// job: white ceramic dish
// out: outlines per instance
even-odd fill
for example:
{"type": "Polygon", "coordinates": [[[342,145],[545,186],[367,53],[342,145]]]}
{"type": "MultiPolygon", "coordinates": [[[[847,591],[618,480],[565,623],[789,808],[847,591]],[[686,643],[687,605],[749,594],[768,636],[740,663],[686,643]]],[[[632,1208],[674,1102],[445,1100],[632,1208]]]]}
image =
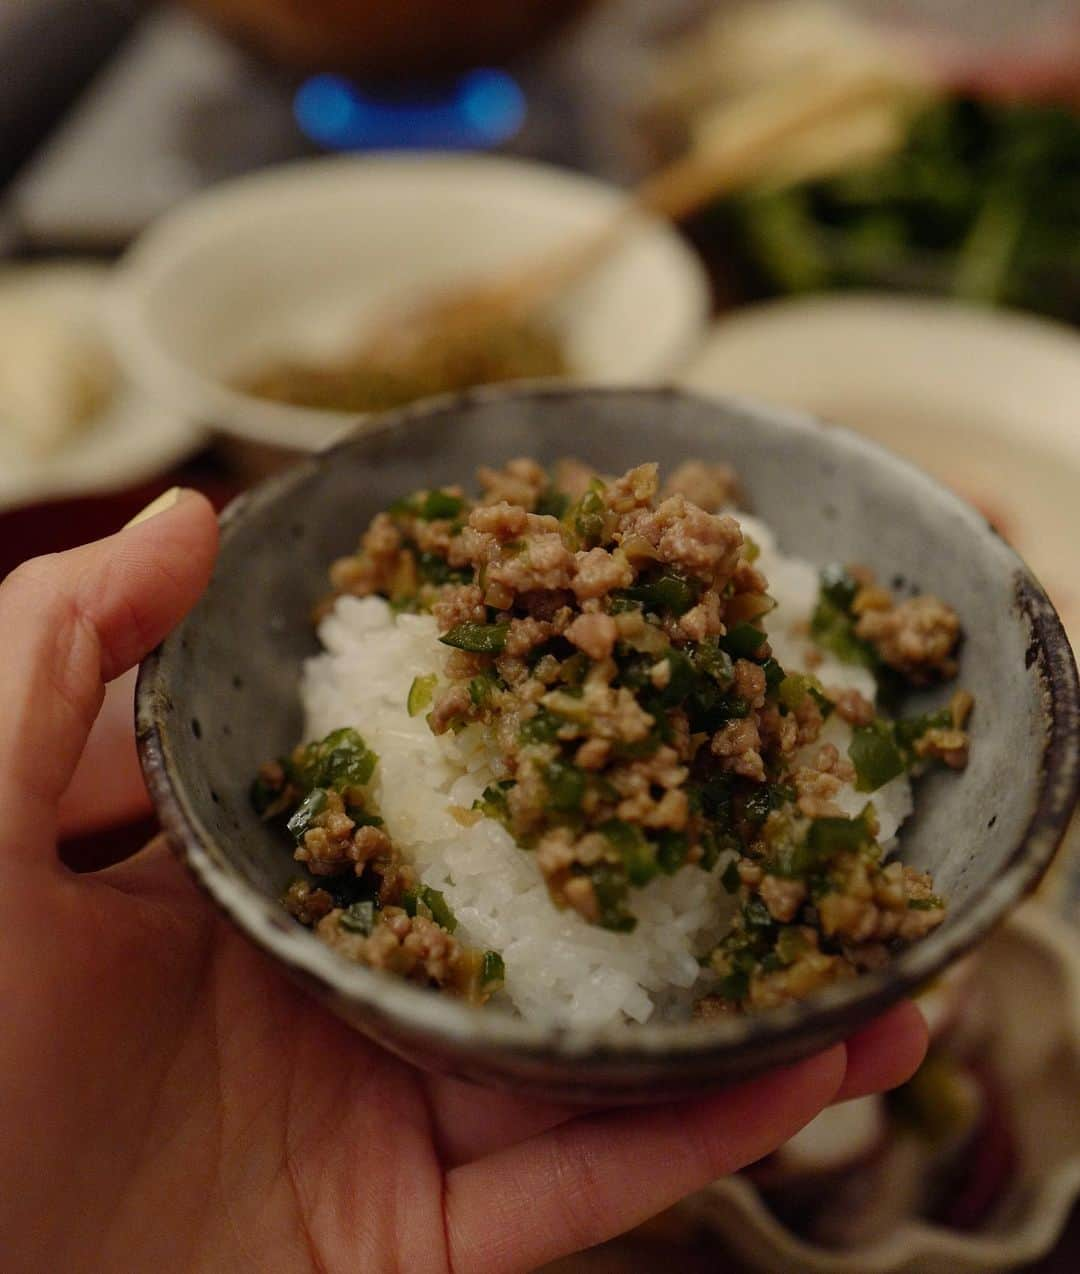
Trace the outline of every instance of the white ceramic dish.
{"type": "MultiPolygon", "coordinates": [[[[594,180],[544,166],[500,157],[418,156],[308,160],[226,184],[181,207],[145,232],[120,266],[113,310],[120,354],[139,383],[175,407],[249,439],[297,449],[318,450],[355,422],[355,416],[264,402],[230,388],[228,381],[267,357],[290,353],[317,356],[355,347],[365,323],[444,286],[474,282],[604,225],[624,200],[621,192],[594,180]]],[[[580,378],[602,383],[642,383],[670,375],[689,356],[703,334],[708,310],[708,287],[699,262],[669,225],[642,217],[641,228],[577,289],[559,317],[570,361],[580,378]]]]}
{"type": "Polygon", "coordinates": [[[1074,561],[1080,526],[1080,336],[1068,328],[1033,317],[977,309],[950,302],[867,294],[787,300],[748,308],[720,321],[681,379],[687,385],[706,392],[743,394],[804,410],[864,432],[946,482],[986,512],[1040,576],[1068,629],[1080,635],[1080,582],[1074,561]]]}
{"type": "MultiPolygon", "coordinates": [[[[205,433],[180,411],[150,400],[127,380],[122,380],[113,397],[99,416],[55,449],[39,455],[30,451],[13,436],[0,429],[0,510],[44,500],[115,490],[140,481],[169,468],[200,445],[205,433]]],[[[14,266],[0,270],[0,298],[6,310],[24,305],[36,311],[71,316],[92,326],[103,323],[102,302],[110,272],[107,266],[67,262],[60,264],[14,266]]]]}
{"type": "Polygon", "coordinates": [[[989,1274],[1035,1261],[1052,1249],[1080,1192],[1080,1122],[1075,1115],[1080,1082],[1080,937],[1044,906],[1032,902],[1018,912],[980,950],[976,980],[989,993],[990,1011],[1003,1026],[995,1042],[994,1057],[1015,1122],[1019,1151],[1017,1177],[991,1228],[970,1235],[915,1220],[905,1223],[879,1243],[845,1252],[815,1246],[798,1239],[773,1216],[752,1184],[741,1176],[724,1179],[683,1205],[686,1214],[715,1228],[749,1267],[772,1274],[989,1274]]]}

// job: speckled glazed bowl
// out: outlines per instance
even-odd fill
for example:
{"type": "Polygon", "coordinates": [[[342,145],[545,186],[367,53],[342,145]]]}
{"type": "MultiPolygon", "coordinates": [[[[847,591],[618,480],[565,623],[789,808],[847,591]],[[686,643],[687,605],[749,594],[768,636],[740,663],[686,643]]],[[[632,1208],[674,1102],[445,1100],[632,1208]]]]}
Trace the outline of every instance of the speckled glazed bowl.
{"type": "Polygon", "coordinates": [[[854,1030],[966,951],[1034,885],[1050,861],[1076,800],[1080,765],[1077,669],[1059,621],[1037,581],[979,515],[924,475],[855,434],[784,412],[667,391],[554,388],[480,392],[399,413],[244,496],[225,513],[219,566],[204,600],[142,667],[137,700],[138,736],[145,773],[169,840],[208,893],[246,935],[348,1022],[417,1064],[555,1099],[614,1103],[666,1099],[724,1083],[819,1050],[854,1030]],[[961,677],[976,698],[971,765],[962,777],[932,774],[918,785],[916,814],[905,830],[901,850],[908,861],[932,871],[951,908],[946,923],[883,970],[825,989],[808,1001],[761,1015],[702,1024],[593,1030],[542,1027],[416,988],[388,975],[349,964],[292,921],[276,901],[294,870],[289,845],[250,811],[246,790],[259,762],[295,744],[303,727],[296,685],[302,660],[317,649],[309,617],[332,559],[352,549],[370,517],[395,497],[420,486],[471,480],[475,467],[520,455],[577,455],[610,472],[653,458],[669,466],[689,456],[736,463],[755,512],[773,525],[782,548],[821,563],[836,559],[865,561],[898,587],[935,591],[956,606],[967,633],[961,677]]]}

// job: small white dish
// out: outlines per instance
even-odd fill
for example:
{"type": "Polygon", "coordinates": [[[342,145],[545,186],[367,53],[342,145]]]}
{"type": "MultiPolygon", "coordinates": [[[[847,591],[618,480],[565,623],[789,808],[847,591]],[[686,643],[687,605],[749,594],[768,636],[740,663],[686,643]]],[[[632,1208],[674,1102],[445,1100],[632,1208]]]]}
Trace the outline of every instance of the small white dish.
{"type": "MultiPolygon", "coordinates": [[[[50,450],[35,452],[10,430],[0,429],[0,510],[46,500],[105,492],[136,483],[171,467],[201,444],[205,433],[180,412],[149,399],[121,374],[114,392],[98,415],[50,450]]],[[[102,304],[111,269],[95,263],[66,262],[6,267],[0,271],[0,302],[9,314],[25,306],[29,312],[69,319],[100,329],[104,321],[102,304]]]]}
{"type": "MultiPolygon", "coordinates": [[[[307,160],[228,183],[183,205],[146,231],[120,265],[113,309],[119,354],[139,383],[176,408],[248,439],[301,450],[319,450],[356,421],[356,415],[269,403],[233,389],[229,382],[269,357],[295,355],[319,358],[357,346],[365,324],[449,286],[479,282],[604,226],[626,199],[621,191],[591,179],[539,164],[500,157],[422,155],[307,160]]],[[[668,376],[686,361],[704,333],[709,304],[706,278],[695,256],[670,225],[642,216],[641,225],[576,291],[559,318],[569,360],[580,379],[609,384],[642,383],[668,376]]]]}
{"type": "Polygon", "coordinates": [[[1077,1095],[1080,1091],[1080,937],[1044,905],[1029,902],[980,948],[974,981],[987,995],[992,1020],[1002,1024],[993,1037],[994,1061],[1014,1124],[1018,1153],[1016,1176],[990,1227],[966,1234],[919,1220],[906,1221],[882,1241],[852,1250],[828,1249],[805,1242],[776,1220],[751,1182],[741,1175],[723,1179],[682,1205],[682,1213],[715,1229],[749,1267],[770,1274],[989,1274],[1038,1260],[1054,1247],[1080,1191],[1080,1121],[1077,1117],[1077,1095]]]}

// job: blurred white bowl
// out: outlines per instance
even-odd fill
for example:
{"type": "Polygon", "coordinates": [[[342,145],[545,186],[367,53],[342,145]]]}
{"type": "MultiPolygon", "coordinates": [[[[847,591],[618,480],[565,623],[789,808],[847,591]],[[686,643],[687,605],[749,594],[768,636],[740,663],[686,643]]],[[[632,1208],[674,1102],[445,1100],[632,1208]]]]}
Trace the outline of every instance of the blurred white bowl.
{"type": "MultiPolygon", "coordinates": [[[[270,403],[231,388],[229,381],[263,360],[281,355],[328,356],[356,345],[365,322],[376,321],[390,309],[448,286],[476,281],[606,224],[626,196],[594,180],[545,166],[502,158],[414,155],[305,161],[228,183],[185,204],[148,229],[122,261],[112,301],[118,353],[134,377],[163,401],[233,434],[281,446],[316,451],[356,421],[356,415],[270,403]]],[[[688,357],[703,334],[708,310],[708,286],[700,264],[672,227],[643,216],[640,228],[562,304],[560,327],[576,377],[602,383],[637,383],[664,378],[688,357]]]]}
{"type": "MultiPolygon", "coordinates": [[[[34,452],[0,420],[0,511],[37,502],[105,493],[141,482],[172,467],[203,444],[205,433],[186,414],[150,400],[127,377],[119,377],[113,392],[96,416],[48,449],[34,452]]],[[[64,261],[4,267],[0,272],[0,301],[9,322],[18,321],[19,312],[58,319],[97,332],[104,321],[103,302],[109,286],[110,268],[94,262],[64,261]]],[[[33,360],[43,377],[63,375],[60,367],[50,371],[47,353],[33,360]]],[[[30,379],[32,370],[24,364],[20,369],[22,381],[30,379]]],[[[25,354],[7,351],[12,358],[23,358],[25,354]]],[[[47,396],[50,388],[42,385],[41,392],[47,396]]]]}

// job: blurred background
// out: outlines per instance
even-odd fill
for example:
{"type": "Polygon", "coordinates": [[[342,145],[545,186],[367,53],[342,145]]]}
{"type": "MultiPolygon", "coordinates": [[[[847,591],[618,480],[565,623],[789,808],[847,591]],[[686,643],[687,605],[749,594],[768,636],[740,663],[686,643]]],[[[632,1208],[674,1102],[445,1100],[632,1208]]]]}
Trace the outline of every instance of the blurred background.
{"type": "MultiPolygon", "coordinates": [[[[1037,569],[1071,630],[1080,633],[1080,332],[1080,4],[1075,0],[408,0],[188,0],[0,0],[0,578],[24,558],[110,533],[169,485],[197,486],[219,504],[375,413],[434,393],[490,382],[556,377],[627,383],[675,381],[708,393],[744,393],[846,423],[905,453],[971,499],[1037,569]]],[[[779,1153],[621,1240],[556,1267],[565,1274],[662,1270],[893,1271],[1080,1270],[1080,857],[1075,831],[1038,899],[924,999],[935,1042],[924,1069],[898,1093],[830,1111],[779,1153]]],[[[71,865],[92,870],[152,830],[144,819],[67,845],[71,865]]]]}

